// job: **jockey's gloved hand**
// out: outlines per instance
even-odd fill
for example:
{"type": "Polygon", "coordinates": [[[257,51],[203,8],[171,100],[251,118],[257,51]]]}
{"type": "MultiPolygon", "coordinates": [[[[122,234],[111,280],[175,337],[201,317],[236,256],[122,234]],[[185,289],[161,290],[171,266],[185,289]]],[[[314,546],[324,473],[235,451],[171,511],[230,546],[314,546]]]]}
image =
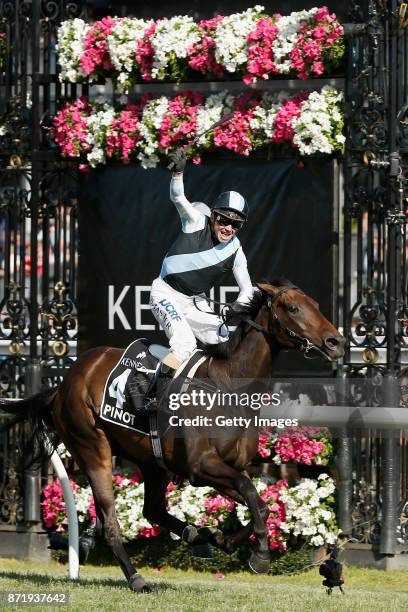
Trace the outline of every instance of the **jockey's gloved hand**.
{"type": "Polygon", "coordinates": [[[168,167],[171,170],[175,172],[183,172],[185,168],[187,160],[186,153],[184,148],[179,148],[174,152],[168,155],[171,161],[168,167]]]}
{"type": "Polygon", "coordinates": [[[226,309],[225,318],[228,324],[234,325],[240,317],[243,314],[247,312],[247,306],[241,302],[235,301],[228,305],[226,309]]]}

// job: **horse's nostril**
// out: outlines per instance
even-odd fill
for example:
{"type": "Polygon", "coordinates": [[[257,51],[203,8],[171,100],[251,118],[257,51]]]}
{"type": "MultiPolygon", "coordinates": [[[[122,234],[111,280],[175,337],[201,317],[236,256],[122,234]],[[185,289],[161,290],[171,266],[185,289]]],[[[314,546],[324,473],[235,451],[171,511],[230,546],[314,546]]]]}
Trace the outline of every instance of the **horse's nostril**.
{"type": "Polygon", "coordinates": [[[335,337],[330,337],[325,339],[325,345],[331,350],[336,349],[339,344],[339,340],[335,337]]]}

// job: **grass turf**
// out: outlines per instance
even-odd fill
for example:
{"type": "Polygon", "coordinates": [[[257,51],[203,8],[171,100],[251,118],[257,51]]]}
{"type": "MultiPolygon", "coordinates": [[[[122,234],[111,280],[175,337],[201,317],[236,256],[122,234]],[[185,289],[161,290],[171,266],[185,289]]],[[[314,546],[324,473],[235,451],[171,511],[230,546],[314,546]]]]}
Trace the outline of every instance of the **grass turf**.
{"type": "MultiPolygon", "coordinates": [[[[197,612],[207,610],[224,612],[243,611],[303,612],[334,611],[399,611],[408,610],[408,571],[383,572],[376,570],[346,568],[345,596],[336,589],[330,597],[321,585],[321,578],[316,569],[303,574],[292,576],[255,576],[248,573],[232,573],[225,576],[214,574],[168,569],[163,569],[159,572],[149,569],[141,570],[153,591],[149,594],[134,594],[127,587],[119,567],[104,567],[88,566],[81,569],[81,581],[76,583],[67,580],[67,567],[54,563],[31,563],[8,559],[0,559],[0,591],[50,592],[65,591],[69,593],[70,606],[40,606],[45,610],[65,610],[83,612],[93,610],[118,612],[122,610],[165,612],[185,611],[197,612]]],[[[32,607],[26,605],[8,606],[4,610],[21,610],[32,607]]]]}

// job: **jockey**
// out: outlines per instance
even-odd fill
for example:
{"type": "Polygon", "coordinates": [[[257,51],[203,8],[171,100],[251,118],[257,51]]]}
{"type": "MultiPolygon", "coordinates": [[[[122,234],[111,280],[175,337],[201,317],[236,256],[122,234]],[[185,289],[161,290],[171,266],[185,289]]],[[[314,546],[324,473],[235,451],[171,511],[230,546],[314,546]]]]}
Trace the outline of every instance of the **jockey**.
{"type": "Polygon", "coordinates": [[[237,313],[241,305],[249,302],[253,295],[253,289],[247,267],[247,261],[236,233],[244,225],[248,215],[248,205],[243,196],[234,191],[227,191],[218,196],[211,207],[211,212],[204,204],[191,204],[184,194],[183,173],[186,163],[185,153],[182,149],[177,151],[171,156],[174,166],[170,187],[170,198],[176,207],[181,219],[181,231],[165,257],[161,269],[160,276],[153,281],[150,298],[150,306],[155,317],[164,330],[169,341],[171,351],[164,359],[161,367],[160,376],[171,377],[180,365],[189,358],[197,346],[196,339],[206,344],[215,344],[228,340],[228,329],[220,317],[215,314],[206,299],[205,293],[215,285],[219,286],[222,276],[231,269],[240,290],[237,300],[230,308],[237,313]]]}

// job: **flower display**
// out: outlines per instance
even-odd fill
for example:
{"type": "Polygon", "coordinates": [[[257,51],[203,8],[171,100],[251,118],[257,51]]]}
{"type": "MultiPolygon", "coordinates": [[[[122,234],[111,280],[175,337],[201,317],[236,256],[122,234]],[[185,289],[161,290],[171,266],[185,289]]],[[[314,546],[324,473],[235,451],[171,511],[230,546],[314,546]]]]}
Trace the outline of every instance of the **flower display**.
{"type": "Polygon", "coordinates": [[[325,544],[335,544],[339,531],[336,525],[335,516],[333,509],[335,485],[332,479],[327,474],[321,474],[317,480],[303,479],[298,485],[281,492],[281,500],[285,504],[286,518],[280,525],[281,530],[285,533],[306,538],[314,546],[321,546],[325,544]]]}
{"type": "Polygon", "coordinates": [[[246,84],[254,83],[258,78],[267,79],[272,75],[292,75],[302,79],[319,76],[336,68],[340,63],[344,54],[343,29],[334,14],[330,14],[326,6],[292,13],[288,17],[279,14],[267,15],[263,6],[257,5],[242,12],[200,21],[197,25],[190,16],[176,16],[154,20],[143,20],[135,18],[107,17],[90,25],[79,19],[68,20],[62,23],[58,32],[58,48],[61,70],[60,79],[74,82],[92,80],[100,76],[113,77],[119,89],[128,90],[137,79],[147,80],[172,79],[178,81],[195,72],[217,78],[230,74],[241,74],[246,84]]]}
{"type": "Polygon", "coordinates": [[[198,92],[185,91],[170,99],[165,96],[154,97],[149,94],[143,97],[139,105],[130,105],[118,110],[107,103],[90,103],[84,98],[65,105],[56,115],[54,121],[54,136],[63,157],[79,157],[93,168],[113,158],[128,164],[130,160],[138,160],[144,168],[154,168],[181,144],[186,144],[188,155],[192,157],[195,163],[200,163],[202,153],[221,148],[247,156],[258,149],[275,144],[288,144],[303,155],[342,153],[344,143],[342,109],[342,94],[325,85],[320,92],[308,92],[298,93],[290,97],[283,93],[271,94],[252,90],[234,98],[226,91],[208,96],[205,100],[198,92]],[[193,144],[195,138],[223,116],[232,112],[234,119],[217,127],[193,144]]]}
{"type": "Polygon", "coordinates": [[[313,464],[320,465],[326,465],[333,453],[333,447],[330,434],[327,428],[317,427],[299,427],[295,428],[282,429],[276,432],[271,433],[267,432],[261,432],[259,439],[258,452],[260,456],[264,458],[271,457],[275,464],[294,462],[309,465],[313,464]]]}
{"type": "MultiPolygon", "coordinates": [[[[283,480],[272,483],[262,478],[254,478],[254,483],[261,497],[269,507],[267,526],[270,549],[284,550],[287,548],[289,535],[300,537],[313,546],[334,542],[338,533],[333,508],[334,502],[333,498],[334,484],[331,478],[323,474],[317,481],[305,479],[300,481],[299,485],[289,488],[287,482],[283,480]]],[[[250,518],[247,508],[217,493],[208,487],[193,487],[189,484],[179,488],[170,482],[166,494],[168,511],[179,520],[198,525],[232,529],[247,524],[250,518]]],[[[116,514],[124,541],[129,541],[140,537],[148,538],[158,536],[161,529],[156,525],[151,525],[143,516],[144,485],[140,480],[140,475],[137,473],[132,476],[114,474],[112,483],[115,499],[116,514]]],[[[65,531],[67,524],[66,511],[60,484],[58,482],[47,485],[43,490],[43,520],[47,528],[65,531]]],[[[82,487],[71,481],[78,515],[79,523],[96,522],[95,508],[90,486],[82,487]]]]}

